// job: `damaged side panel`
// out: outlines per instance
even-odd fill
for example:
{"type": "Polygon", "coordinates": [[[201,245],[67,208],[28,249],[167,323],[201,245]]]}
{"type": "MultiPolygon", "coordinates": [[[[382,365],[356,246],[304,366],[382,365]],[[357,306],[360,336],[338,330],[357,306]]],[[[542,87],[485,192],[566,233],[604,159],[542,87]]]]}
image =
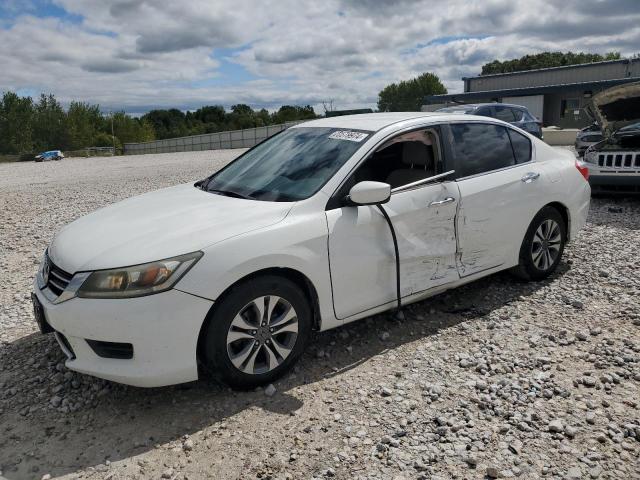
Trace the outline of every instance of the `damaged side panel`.
{"type": "MultiPolygon", "coordinates": [[[[329,228],[329,252],[335,313],[338,318],[343,319],[395,299],[395,258],[392,237],[383,217],[376,207],[362,207],[337,208],[326,212],[329,228]]],[[[395,193],[384,207],[392,220],[397,235],[400,258],[401,286],[401,295],[406,296],[458,280],[455,258],[456,254],[456,241],[455,222],[459,192],[456,182],[445,182],[425,186],[412,190],[395,193]],[[442,205],[430,205],[445,198],[453,198],[452,202],[442,205]]]]}

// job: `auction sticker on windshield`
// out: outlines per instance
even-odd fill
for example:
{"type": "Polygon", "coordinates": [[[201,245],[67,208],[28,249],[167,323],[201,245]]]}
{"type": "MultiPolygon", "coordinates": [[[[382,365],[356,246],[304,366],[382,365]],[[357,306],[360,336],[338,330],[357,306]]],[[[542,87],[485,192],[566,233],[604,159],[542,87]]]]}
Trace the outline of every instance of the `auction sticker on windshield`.
{"type": "Polygon", "coordinates": [[[337,131],[332,133],[328,138],[332,139],[345,140],[356,142],[360,142],[368,136],[368,134],[360,132],[343,130],[344,131],[337,131]]]}

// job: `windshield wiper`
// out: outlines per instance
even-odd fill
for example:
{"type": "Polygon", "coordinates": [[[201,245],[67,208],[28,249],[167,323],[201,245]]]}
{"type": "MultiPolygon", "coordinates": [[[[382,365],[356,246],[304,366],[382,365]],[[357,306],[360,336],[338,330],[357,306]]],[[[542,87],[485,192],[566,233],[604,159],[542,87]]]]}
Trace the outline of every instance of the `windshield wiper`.
{"type": "Polygon", "coordinates": [[[225,196],[236,198],[247,199],[252,199],[253,201],[253,197],[241,194],[240,193],[228,190],[214,189],[207,189],[208,192],[225,196]]]}

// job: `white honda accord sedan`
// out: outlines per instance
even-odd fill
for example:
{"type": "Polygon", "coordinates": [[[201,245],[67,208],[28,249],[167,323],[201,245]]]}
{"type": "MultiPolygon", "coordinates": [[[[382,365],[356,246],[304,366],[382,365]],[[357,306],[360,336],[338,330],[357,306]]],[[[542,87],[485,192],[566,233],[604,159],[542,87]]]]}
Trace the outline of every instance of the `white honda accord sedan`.
{"type": "Polygon", "coordinates": [[[301,355],[313,330],[326,330],[422,299],[508,268],[527,280],[542,280],[557,269],[566,243],[577,235],[586,220],[591,195],[586,173],[569,152],[554,149],[518,128],[492,118],[415,112],[369,114],[328,118],[302,123],[264,141],[206,179],[137,196],[109,206],[72,222],[57,234],[46,251],[34,285],[33,299],[36,318],[43,332],[53,332],[67,357],[66,364],[70,369],[127,384],[149,387],[192,381],[207,373],[236,388],[249,388],[272,381],[287,371],[301,355]]]}

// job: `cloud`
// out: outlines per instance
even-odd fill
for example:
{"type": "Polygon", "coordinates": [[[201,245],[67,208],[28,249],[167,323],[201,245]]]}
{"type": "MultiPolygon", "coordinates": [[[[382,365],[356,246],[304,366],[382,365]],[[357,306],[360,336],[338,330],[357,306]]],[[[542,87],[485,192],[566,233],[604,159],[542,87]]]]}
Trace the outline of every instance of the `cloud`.
{"type": "Polygon", "coordinates": [[[450,91],[462,90],[461,76],[477,75],[483,63],[548,50],[637,53],[640,42],[640,14],[636,0],[582,0],[514,2],[510,0],[467,1],[463,0],[400,0],[394,3],[380,0],[326,0],[322,2],[302,2],[291,0],[234,0],[167,2],[163,0],[54,0],[56,12],[48,16],[30,2],[9,1],[4,19],[0,10],[0,61],[3,66],[0,89],[54,92],[64,103],[75,99],[102,104],[103,108],[141,112],[153,107],[196,108],[204,104],[249,103],[257,107],[274,108],[284,103],[320,105],[323,100],[332,100],[338,109],[375,105],[378,91],[390,82],[410,78],[426,71],[436,72],[450,91]]]}

